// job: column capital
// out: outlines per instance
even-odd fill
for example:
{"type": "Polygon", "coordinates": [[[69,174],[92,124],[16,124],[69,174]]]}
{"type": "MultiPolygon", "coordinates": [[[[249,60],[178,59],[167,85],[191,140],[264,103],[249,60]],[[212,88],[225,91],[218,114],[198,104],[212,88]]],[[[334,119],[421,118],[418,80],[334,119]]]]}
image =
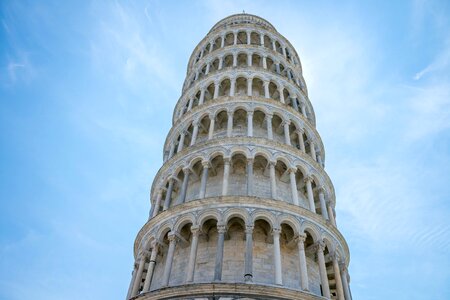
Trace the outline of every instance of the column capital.
{"type": "Polygon", "coordinates": [[[210,168],[210,166],[211,166],[209,161],[202,161],[201,163],[203,168],[210,168]]]}
{"type": "Polygon", "coordinates": [[[295,130],[296,133],[300,135],[302,135],[305,131],[305,129],[303,128],[299,128],[295,130]]]}
{"type": "Polygon", "coordinates": [[[225,157],[223,158],[224,164],[230,164],[231,162],[231,157],[225,157]]]}
{"type": "Polygon", "coordinates": [[[175,232],[169,232],[168,237],[168,239],[170,243],[177,242],[177,241],[179,238],[175,232]]]}
{"type": "Polygon", "coordinates": [[[339,267],[341,271],[341,272],[345,272],[345,274],[348,270],[347,265],[346,266],[345,262],[341,261],[340,263],[339,261],[339,267]]]}
{"type": "Polygon", "coordinates": [[[246,234],[252,234],[254,229],[254,226],[252,225],[246,225],[246,226],[245,230],[246,234]]]}
{"type": "Polygon", "coordinates": [[[324,241],[322,240],[318,241],[314,244],[314,250],[317,252],[323,252],[325,249],[326,245],[324,241]]]}
{"type": "Polygon", "coordinates": [[[307,235],[303,233],[299,234],[295,237],[295,238],[298,243],[304,243],[307,237],[307,235]]]}
{"type": "Polygon", "coordinates": [[[281,229],[279,228],[273,228],[271,232],[271,234],[275,237],[279,236],[281,232],[281,229]]]}
{"type": "Polygon", "coordinates": [[[312,182],[313,181],[313,177],[311,175],[307,175],[306,177],[305,175],[304,182],[307,183],[308,182],[312,182]]]}
{"type": "Polygon", "coordinates": [[[282,126],[289,125],[291,124],[290,120],[283,120],[282,122],[282,126]]]}
{"type": "Polygon", "coordinates": [[[254,161],[254,158],[247,158],[247,165],[253,165],[254,161]]]}
{"type": "Polygon", "coordinates": [[[271,120],[273,118],[273,114],[269,114],[271,113],[265,115],[266,120],[267,119],[271,120]]]}
{"type": "Polygon", "coordinates": [[[294,175],[297,171],[297,168],[295,167],[289,167],[288,169],[289,173],[294,173],[294,175]]]}
{"type": "Polygon", "coordinates": [[[186,167],[182,168],[182,169],[185,174],[187,173],[190,173],[191,171],[190,167],[186,167]]]}
{"type": "Polygon", "coordinates": [[[226,226],[224,225],[217,225],[218,234],[219,233],[224,233],[228,230],[226,230],[226,226]]]}
{"type": "Polygon", "coordinates": [[[253,116],[254,112],[253,110],[249,110],[251,111],[247,111],[247,116],[253,116]]]}
{"type": "Polygon", "coordinates": [[[140,252],[138,256],[139,260],[145,259],[143,260],[145,260],[150,256],[150,252],[146,250],[144,250],[140,252]]]}
{"type": "Polygon", "coordinates": [[[194,235],[198,235],[197,236],[201,233],[201,230],[199,226],[197,225],[195,226],[191,226],[190,231],[191,229],[191,233],[194,235]]]}
{"type": "Polygon", "coordinates": [[[193,121],[192,124],[194,127],[198,127],[199,123],[199,119],[198,121],[197,119],[193,121]]]}
{"type": "Polygon", "coordinates": [[[277,162],[275,161],[270,161],[268,162],[270,166],[274,166],[275,167],[277,162]]]}

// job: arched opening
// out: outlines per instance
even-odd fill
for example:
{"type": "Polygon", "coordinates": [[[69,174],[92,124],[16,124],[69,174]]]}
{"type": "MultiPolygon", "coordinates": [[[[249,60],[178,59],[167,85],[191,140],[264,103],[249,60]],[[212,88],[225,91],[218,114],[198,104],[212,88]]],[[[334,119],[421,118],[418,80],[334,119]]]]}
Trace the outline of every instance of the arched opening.
{"type": "Polygon", "coordinates": [[[231,159],[231,168],[229,181],[228,188],[228,195],[246,195],[247,180],[246,171],[246,166],[247,158],[242,154],[234,154],[231,159]]]}
{"type": "Polygon", "coordinates": [[[227,226],[227,231],[225,236],[224,247],[224,253],[223,260],[224,264],[222,272],[222,280],[226,282],[242,282],[244,278],[245,250],[236,251],[236,249],[245,249],[245,223],[242,219],[237,217],[233,217],[228,221],[227,226]]]}
{"type": "Polygon", "coordinates": [[[278,88],[276,84],[272,82],[270,82],[269,85],[269,94],[270,98],[274,99],[274,100],[278,101],[280,100],[280,96],[278,88]]]}
{"type": "Polygon", "coordinates": [[[205,48],[204,52],[204,56],[205,55],[210,52],[211,46],[209,42],[205,47],[204,50],[205,48]]]}
{"type": "Polygon", "coordinates": [[[255,32],[251,32],[251,45],[260,45],[260,38],[259,34],[255,32]]]}
{"type": "MultiPolygon", "coordinates": [[[[167,255],[169,242],[168,237],[169,230],[166,231],[168,232],[163,233],[163,235],[159,242],[163,245],[159,247],[159,250],[156,259],[155,267],[150,288],[150,290],[154,290],[158,289],[162,287],[162,281],[164,272],[164,268],[167,262],[167,255]]],[[[145,276],[141,277],[145,278],[145,276]]]]}
{"type": "Polygon", "coordinates": [[[201,234],[199,237],[197,253],[195,272],[194,277],[194,282],[211,282],[214,277],[215,259],[217,248],[217,239],[218,235],[217,228],[217,220],[213,219],[209,219],[201,224],[201,234]]]}
{"type": "Polygon", "coordinates": [[[185,133],[185,135],[183,143],[183,149],[184,149],[190,145],[192,138],[193,133],[193,129],[194,127],[192,123],[191,123],[187,129],[185,133]]]}
{"type": "Polygon", "coordinates": [[[232,129],[233,136],[247,136],[247,112],[243,109],[239,109],[234,112],[233,119],[233,131],[232,129]]]}
{"type": "Polygon", "coordinates": [[[267,129],[266,116],[264,112],[260,110],[256,109],[253,116],[253,135],[254,137],[267,138],[267,129]]]}
{"type": "Polygon", "coordinates": [[[289,100],[290,102],[290,95],[287,89],[285,87],[283,90],[283,98],[286,104],[286,100],[289,100]]]}
{"type": "Polygon", "coordinates": [[[260,55],[255,53],[252,56],[252,66],[257,67],[262,67],[262,60],[260,55]]]}
{"type": "Polygon", "coordinates": [[[197,78],[197,80],[199,80],[205,77],[206,71],[206,65],[207,64],[203,65],[199,72],[199,74],[197,78]]]}
{"type": "Polygon", "coordinates": [[[283,54],[283,49],[281,45],[278,41],[275,41],[275,47],[277,52],[281,54],[283,54]]]}
{"type": "Polygon", "coordinates": [[[242,96],[246,96],[247,94],[247,79],[244,77],[240,77],[236,79],[236,84],[235,95],[242,96]]]}
{"type": "Polygon", "coordinates": [[[200,121],[198,124],[198,128],[197,139],[196,144],[201,143],[207,140],[208,140],[209,128],[211,121],[209,118],[209,116],[204,116],[200,121]]]}
{"type": "Polygon", "coordinates": [[[238,32],[237,38],[237,42],[238,46],[240,44],[247,44],[247,33],[244,31],[240,31],[241,32],[238,32]]]}
{"type": "Polygon", "coordinates": [[[254,224],[253,235],[253,278],[254,282],[258,283],[275,284],[274,268],[273,239],[271,233],[271,225],[267,221],[262,219],[257,219],[254,224]]]}
{"type": "Polygon", "coordinates": [[[227,134],[228,112],[223,110],[217,114],[216,119],[214,130],[214,138],[226,137],[227,134]]]}
{"type": "Polygon", "coordinates": [[[272,118],[272,124],[273,136],[273,140],[278,142],[280,143],[284,143],[284,129],[282,124],[283,120],[282,121],[281,117],[276,114],[274,114],[272,118]]]}
{"type": "Polygon", "coordinates": [[[200,95],[201,97],[201,92],[199,89],[193,98],[193,103],[192,108],[193,108],[199,105],[200,95]]]}
{"type": "Polygon", "coordinates": [[[299,277],[300,272],[299,257],[297,245],[295,241],[295,236],[294,229],[289,225],[285,223],[282,223],[281,226],[280,243],[282,263],[282,277],[283,285],[287,287],[298,289],[299,288],[300,276],[299,277]]]}
{"type": "Polygon", "coordinates": [[[269,57],[266,58],[266,62],[267,70],[268,70],[272,72],[276,73],[276,67],[273,60],[269,57]]]}
{"type": "Polygon", "coordinates": [[[334,254],[329,241],[325,241],[326,246],[324,250],[325,261],[325,265],[326,269],[328,282],[330,291],[331,299],[337,299],[336,277],[334,270],[332,256],[334,254]]]}
{"type": "Polygon", "coordinates": [[[221,47],[221,43],[222,39],[220,36],[218,37],[214,40],[213,47],[212,51],[214,51],[220,48],[221,47]]]}
{"type": "Polygon", "coordinates": [[[320,277],[319,268],[316,256],[316,252],[314,248],[315,241],[309,230],[305,230],[306,238],[304,244],[306,261],[307,265],[308,283],[310,292],[316,295],[322,296],[321,290],[320,277]]]}
{"type": "Polygon", "coordinates": [[[228,68],[233,66],[233,55],[231,54],[229,54],[225,56],[223,62],[223,66],[224,68],[228,68]]]}
{"type": "Polygon", "coordinates": [[[172,270],[169,283],[170,286],[182,284],[185,282],[188,260],[190,252],[190,246],[192,238],[192,234],[190,229],[193,223],[188,223],[181,228],[178,233],[179,240],[175,248],[172,265],[172,270]]]}
{"type": "Polygon", "coordinates": [[[281,63],[279,65],[280,71],[280,75],[285,76],[283,77],[287,77],[286,69],[284,65],[281,63]]]}
{"type": "Polygon", "coordinates": [[[252,96],[257,97],[264,97],[264,84],[262,80],[256,77],[254,77],[252,83],[252,96]]]}
{"type": "Polygon", "coordinates": [[[223,156],[219,155],[217,156],[216,156],[211,160],[211,164],[208,176],[208,183],[206,191],[206,197],[212,197],[221,196],[222,194],[223,177],[224,163],[223,156]]]}
{"type": "Polygon", "coordinates": [[[230,79],[226,78],[221,81],[219,88],[219,97],[224,96],[229,96],[230,94],[230,90],[231,84],[230,79]]]}
{"type": "Polygon", "coordinates": [[[209,71],[210,73],[213,72],[217,71],[219,66],[219,59],[217,58],[213,60],[210,65],[210,69],[209,71]]]}
{"type": "Polygon", "coordinates": [[[247,59],[248,57],[246,53],[239,53],[237,59],[237,66],[240,67],[246,67],[248,66],[247,59]]]}
{"type": "Polygon", "coordinates": [[[302,173],[302,169],[297,166],[297,170],[295,174],[296,183],[297,187],[297,193],[299,202],[299,206],[308,209],[309,207],[308,201],[307,198],[307,193],[305,183],[304,181],[305,177],[303,171],[302,173]]]}
{"type": "Polygon", "coordinates": [[[234,44],[234,33],[232,32],[228,33],[227,33],[225,37],[225,46],[229,46],[234,44]]]}
{"type": "Polygon", "coordinates": [[[270,37],[269,38],[266,34],[264,37],[264,47],[271,49],[272,49],[272,45],[270,37]]]}
{"type": "Polygon", "coordinates": [[[271,198],[270,177],[268,165],[268,160],[264,156],[260,155],[256,155],[253,164],[253,174],[254,178],[253,183],[253,192],[255,196],[263,198],[271,198]]]}
{"type": "Polygon", "coordinates": [[[190,175],[189,176],[189,183],[187,189],[185,202],[191,201],[197,199],[199,194],[200,187],[201,173],[203,168],[201,162],[200,158],[196,163],[192,166],[190,175]]]}
{"type": "Polygon", "coordinates": [[[276,162],[275,169],[275,174],[277,190],[277,198],[289,203],[293,203],[292,199],[292,195],[290,187],[290,179],[288,170],[287,166],[283,161],[279,160],[276,162]]]}
{"type": "Polygon", "coordinates": [[[212,100],[214,95],[215,84],[213,82],[209,84],[205,91],[204,98],[204,103],[205,103],[212,100]]]}

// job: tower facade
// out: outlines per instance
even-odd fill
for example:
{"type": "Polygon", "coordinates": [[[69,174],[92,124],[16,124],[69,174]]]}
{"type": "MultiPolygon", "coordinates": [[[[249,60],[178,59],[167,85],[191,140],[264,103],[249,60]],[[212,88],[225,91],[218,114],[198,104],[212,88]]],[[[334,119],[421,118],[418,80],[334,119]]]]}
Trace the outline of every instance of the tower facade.
{"type": "Polygon", "coordinates": [[[181,96],[174,109],[172,126],[164,146],[164,163],[154,179],[151,191],[151,205],[150,218],[138,233],[134,246],[135,263],[127,299],[328,299],[351,300],[347,267],[349,263],[349,250],[344,238],[337,228],[335,218],[335,195],[332,183],[324,169],[325,155],[324,147],[315,126],[315,117],[304,80],[299,57],[292,45],[266,20],[250,14],[236,14],[219,21],[193,51],[189,61],[181,96]]]}

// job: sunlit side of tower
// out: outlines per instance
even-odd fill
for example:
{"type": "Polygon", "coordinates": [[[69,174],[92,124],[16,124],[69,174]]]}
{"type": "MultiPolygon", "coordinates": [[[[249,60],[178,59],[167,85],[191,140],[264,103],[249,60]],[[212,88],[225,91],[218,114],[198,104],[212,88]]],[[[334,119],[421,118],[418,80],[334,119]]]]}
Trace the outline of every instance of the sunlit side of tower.
{"type": "Polygon", "coordinates": [[[189,61],[187,73],[181,96],[174,109],[173,124],[164,146],[164,163],[155,177],[151,190],[151,217],[138,233],[134,246],[135,263],[127,299],[328,299],[351,300],[348,271],[349,250],[344,238],[337,228],[335,218],[335,195],[332,183],[324,169],[325,153],[321,139],[315,127],[315,117],[304,80],[299,57],[292,45],[266,20],[250,14],[236,14],[219,21],[196,47],[189,61]]]}

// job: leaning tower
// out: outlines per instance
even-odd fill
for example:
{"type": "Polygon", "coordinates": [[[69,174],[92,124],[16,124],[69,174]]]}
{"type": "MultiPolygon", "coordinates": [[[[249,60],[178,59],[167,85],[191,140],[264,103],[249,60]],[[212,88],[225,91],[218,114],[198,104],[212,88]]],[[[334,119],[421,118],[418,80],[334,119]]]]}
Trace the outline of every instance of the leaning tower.
{"type": "Polygon", "coordinates": [[[325,153],[321,139],[315,127],[316,121],[303,76],[299,57],[292,45],[266,20],[250,14],[236,14],[219,21],[194,50],[188,63],[186,78],[173,114],[173,125],[164,144],[164,163],[154,179],[150,194],[151,204],[150,218],[138,233],[134,246],[135,263],[127,299],[224,299],[328,299],[351,300],[347,267],[349,263],[349,250],[344,238],[337,228],[335,218],[335,195],[332,183],[324,169],[325,153]]]}

